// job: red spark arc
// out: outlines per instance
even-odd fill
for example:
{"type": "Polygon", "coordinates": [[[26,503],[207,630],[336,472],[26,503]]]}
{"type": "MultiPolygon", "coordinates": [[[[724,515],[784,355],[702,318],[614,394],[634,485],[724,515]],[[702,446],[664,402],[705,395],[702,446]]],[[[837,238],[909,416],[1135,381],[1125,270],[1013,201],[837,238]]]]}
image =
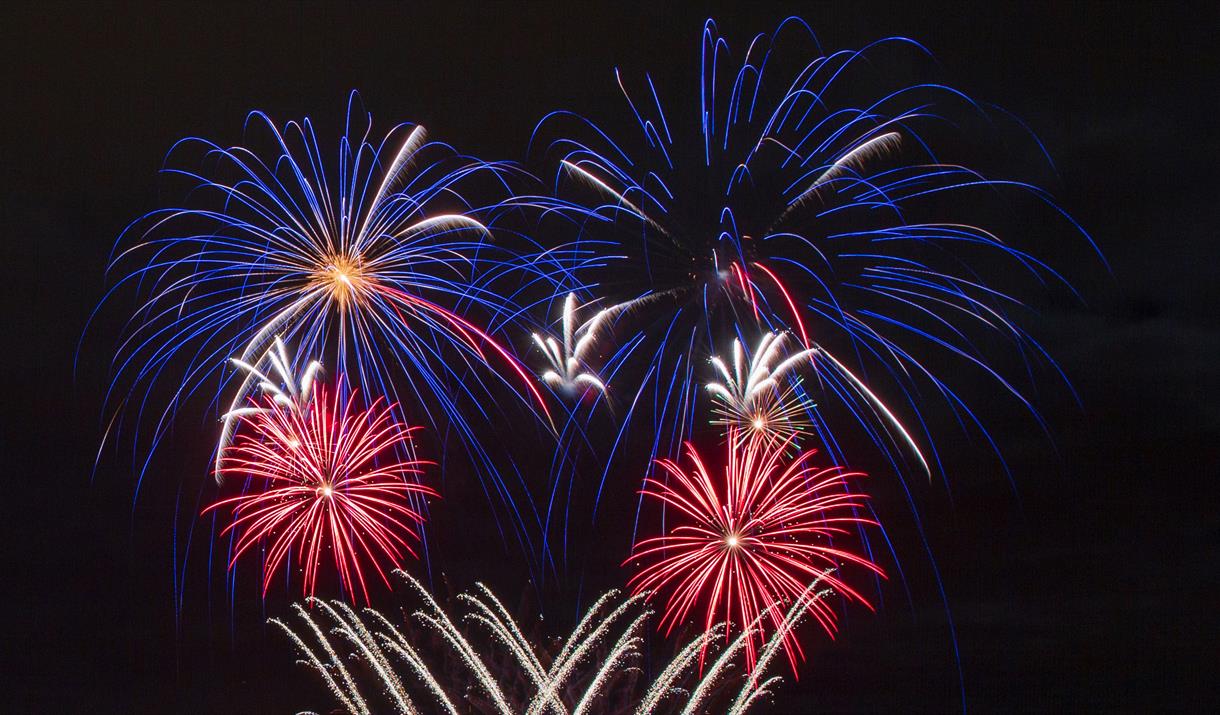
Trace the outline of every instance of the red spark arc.
{"type": "MultiPolygon", "coordinates": [[[[833,573],[843,563],[855,563],[883,576],[882,570],[866,558],[835,547],[830,540],[850,534],[856,525],[876,523],[855,515],[866,497],[845,490],[846,479],[864,476],[836,466],[821,468],[807,464],[816,451],[806,451],[790,461],[785,456],[793,440],[729,437],[727,466],[723,475],[713,475],[692,444],[685,444],[693,469],[688,472],[670,459],[657,462],[670,479],[646,478],[643,493],[677,510],[667,534],[637,542],[628,561],[652,561],[629,581],[635,591],[669,591],[660,625],[668,633],[701,606],[704,629],[726,620],[738,631],[758,621],[760,631],[746,642],[747,663],[752,671],[756,661],[758,644],[783,623],[786,609],[817,578],[825,587],[872,608],[866,599],[833,573]]],[[[824,599],[813,599],[807,611],[833,638],[836,615],[824,599]]],[[[783,638],[783,647],[795,672],[797,658],[805,655],[791,631],[783,638]]]]}
{"type": "Polygon", "coordinates": [[[304,573],[304,593],[314,594],[324,549],[329,549],[344,589],[355,595],[357,586],[367,603],[366,569],[369,564],[389,586],[384,561],[397,568],[406,554],[417,555],[405,537],[419,540],[414,527],[424,521],[409,499],[437,495],[431,488],[409,481],[427,462],[397,459],[396,448],[409,447],[414,430],[393,420],[393,406],[379,399],[366,409],[357,406],[355,391],[346,400],[319,387],[315,396],[305,404],[287,404],[267,398],[256,403],[257,408],[240,413],[236,441],[222,454],[219,472],[251,480],[243,494],[214,503],[203,511],[232,506],[233,521],[222,533],[239,532],[228,568],[256,544],[265,543],[263,590],[265,595],[275,574],[293,552],[304,573]]]}

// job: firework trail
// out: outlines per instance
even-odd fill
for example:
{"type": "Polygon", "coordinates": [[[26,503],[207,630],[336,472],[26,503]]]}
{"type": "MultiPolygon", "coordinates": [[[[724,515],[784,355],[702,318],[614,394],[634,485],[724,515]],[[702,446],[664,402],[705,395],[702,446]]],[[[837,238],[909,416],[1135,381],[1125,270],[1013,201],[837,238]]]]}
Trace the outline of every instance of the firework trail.
{"type": "MultiPolygon", "coordinates": [[[[844,537],[861,525],[874,523],[856,515],[865,497],[845,490],[847,479],[864,476],[838,467],[819,468],[808,464],[814,452],[803,452],[791,460],[784,458],[793,438],[779,440],[761,436],[730,435],[725,473],[713,474],[693,445],[687,444],[690,471],[667,459],[658,463],[666,478],[646,478],[643,493],[672,509],[663,536],[640,540],[626,563],[646,563],[630,580],[636,592],[654,591],[668,594],[660,626],[670,632],[698,610],[700,625],[707,629],[717,622],[761,625],[746,641],[747,664],[753,669],[757,656],[757,643],[768,629],[778,632],[783,621],[782,606],[796,599],[811,579],[822,578],[829,589],[869,606],[865,598],[840,579],[827,573],[844,562],[862,566],[881,576],[883,572],[868,559],[832,545],[832,539],[844,537]]],[[[835,612],[821,600],[810,604],[810,613],[831,636],[835,628],[835,612]]],[[[790,634],[782,637],[783,647],[795,671],[797,658],[803,656],[800,645],[790,634]]]]}
{"type": "Polygon", "coordinates": [[[832,403],[847,408],[851,424],[872,439],[899,472],[940,473],[936,449],[923,417],[929,391],[947,405],[965,429],[981,435],[999,455],[999,447],[952,385],[971,370],[991,380],[1039,419],[1018,378],[1041,367],[1059,369],[1012,315],[1022,304],[987,280],[1026,275],[1039,285],[1063,280],[1045,263],[982,226],[970,225],[971,208],[1007,193],[1034,197],[1071,231],[1079,229],[1039,188],[1016,181],[989,179],[975,170],[937,158],[932,147],[949,114],[983,115],[983,106],[937,83],[897,84],[864,71],[890,51],[927,52],[909,39],[889,38],[858,51],[822,52],[804,22],[789,18],[771,35],[759,34],[736,56],[711,20],[703,27],[696,106],[675,112],[649,74],[635,90],[615,71],[628,124],[605,124],[564,111],[552,112],[536,128],[532,144],[555,168],[555,194],[513,199],[563,221],[578,235],[572,246],[601,255],[573,269],[609,301],[644,307],[618,311],[613,326],[622,338],[608,363],[627,363],[640,379],[637,394],[621,400],[653,428],[652,458],[675,456],[698,422],[699,364],[731,339],[749,343],[763,333],[789,331],[804,349],[819,347],[844,359],[820,375],[819,387],[829,398],[811,412],[813,433],[835,459],[846,458],[821,412],[832,403]],[[1026,364],[1013,375],[1004,374],[992,358],[1015,351],[1026,364]]]}
{"type": "Polygon", "coordinates": [[[748,674],[735,667],[751,636],[759,631],[757,622],[717,650],[724,628],[716,624],[682,647],[651,681],[642,679],[643,631],[652,612],[641,606],[642,595],[622,599],[613,590],[596,601],[557,650],[530,641],[499,600],[484,586],[457,598],[468,610],[456,623],[416,580],[397,572],[418,593],[426,606],[412,614],[408,628],[400,628],[371,608],[358,612],[341,601],[308,600],[309,607],[293,607],[302,625],[296,628],[279,619],[271,620],[286,633],[302,655],[301,664],[317,673],[342,709],[360,715],[386,710],[401,713],[442,712],[453,714],[475,711],[507,715],[587,715],[591,713],[632,713],[638,715],[695,714],[716,703],[731,715],[741,715],[770,694],[782,678],[764,675],[785,638],[829,591],[819,578],[799,590],[748,674]],[[694,672],[699,656],[711,649],[718,657],[700,675],[694,672]],[[458,623],[467,623],[490,638],[491,649],[479,647],[482,640],[458,623]],[[435,662],[448,659],[458,662],[458,673],[435,662]],[[420,640],[429,637],[442,643],[440,648],[420,640]]]}
{"type": "MultiPolygon", "coordinates": [[[[622,361],[602,361],[605,346],[613,342],[612,333],[614,321],[626,311],[638,309],[637,302],[614,305],[601,309],[581,321],[582,308],[575,293],[569,293],[563,298],[561,318],[558,326],[559,338],[537,333],[531,335],[532,342],[546,356],[547,366],[540,376],[562,404],[565,412],[550,465],[547,497],[542,523],[542,557],[554,574],[566,565],[568,559],[569,533],[574,511],[579,515],[582,510],[573,506],[574,495],[581,492],[589,472],[607,469],[608,465],[597,463],[598,444],[604,441],[590,435],[590,419],[595,419],[598,412],[608,412],[612,421],[614,413],[613,398],[606,383],[624,367],[622,361]],[[593,459],[581,463],[581,456],[593,459]]],[[[604,470],[590,505],[595,515],[608,472],[604,470]]],[[[611,421],[607,426],[609,435],[616,428],[611,421]]]]}
{"type": "MultiPolygon", "coordinates": [[[[287,399],[284,393],[273,391],[230,414],[237,424],[235,441],[221,454],[218,473],[246,480],[242,494],[215,502],[204,511],[230,510],[233,520],[223,533],[235,532],[237,536],[230,558],[230,568],[249,550],[261,545],[264,555],[264,595],[279,569],[298,561],[303,571],[303,591],[314,595],[324,552],[328,551],[345,592],[368,599],[367,573],[374,572],[389,586],[386,565],[398,567],[406,555],[417,555],[409,540],[419,540],[415,529],[424,522],[408,497],[438,496],[435,491],[414,481],[426,462],[395,460],[398,448],[409,444],[414,430],[395,421],[393,406],[376,399],[368,409],[358,405],[356,392],[344,397],[343,390],[318,387],[313,398],[287,399]]],[[[308,392],[309,383],[303,383],[301,393],[308,392]]]]}

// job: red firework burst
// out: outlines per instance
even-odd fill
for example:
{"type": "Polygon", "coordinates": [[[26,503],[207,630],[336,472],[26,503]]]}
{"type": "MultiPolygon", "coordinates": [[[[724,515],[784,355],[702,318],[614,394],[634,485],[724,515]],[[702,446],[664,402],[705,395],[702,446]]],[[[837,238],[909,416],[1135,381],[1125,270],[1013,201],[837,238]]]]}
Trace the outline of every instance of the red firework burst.
{"type": "MultiPolygon", "coordinates": [[[[759,632],[746,642],[747,661],[752,671],[760,642],[783,622],[786,610],[816,578],[829,589],[871,607],[867,600],[833,573],[844,563],[858,564],[884,577],[882,570],[866,558],[834,546],[831,539],[848,535],[857,525],[876,523],[855,514],[866,497],[846,490],[847,479],[864,476],[835,466],[823,468],[808,465],[812,450],[791,459],[784,457],[793,441],[761,438],[736,439],[730,434],[727,465],[722,480],[711,473],[692,444],[685,445],[693,468],[689,473],[672,460],[658,460],[668,480],[646,479],[643,494],[659,500],[677,512],[666,535],[637,542],[629,561],[652,561],[629,581],[636,591],[669,592],[660,625],[667,633],[697,610],[702,610],[702,626],[708,630],[718,621],[728,621],[736,631],[758,622],[759,632]]],[[[833,638],[836,614],[823,599],[811,600],[808,611],[833,638]]],[[[798,657],[804,657],[799,643],[789,630],[782,644],[795,672],[798,657]]]]}
{"type": "Polygon", "coordinates": [[[304,405],[268,397],[236,413],[239,422],[236,439],[221,457],[219,472],[250,479],[243,494],[214,503],[204,511],[231,506],[233,521],[222,533],[238,532],[229,567],[256,544],[265,544],[263,592],[267,592],[275,572],[294,555],[304,574],[303,592],[313,595],[324,550],[329,550],[343,587],[354,595],[357,587],[367,603],[366,569],[369,564],[388,586],[384,561],[395,567],[415,552],[407,538],[419,540],[415,527],[425,521],[411,501],[436,494],[431,488],[409,481],[428,462],[400,460],[396,455],[409,447],[413,430],[393,420],[393,406],[379,399],[368,409],[358,407],[354,393],[344,400],[336,389],[330,396],[322,387],[304,405]]]}

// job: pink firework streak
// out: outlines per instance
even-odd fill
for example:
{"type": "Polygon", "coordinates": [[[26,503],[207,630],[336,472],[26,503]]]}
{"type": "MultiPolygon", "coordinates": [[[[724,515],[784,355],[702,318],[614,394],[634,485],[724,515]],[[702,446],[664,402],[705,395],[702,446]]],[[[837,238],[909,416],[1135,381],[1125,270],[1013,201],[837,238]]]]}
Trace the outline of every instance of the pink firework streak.
{"type": "Polygon", "coordinates": [[[379,399],[366,409],[357,406],[354,393],[344,401],[337,390],[330,396],[320,387],[315,397],[302,406],[268,399],[238,413],[237,440],[222,453],[220,473],[252,479],[246,493],[214,503],[205,511],[232,506],[233,522],[222,533],[239,532],[229,568],[249,549],[260,542],[266,547],[263,586],[265,595],[275,573],[294,551],[304,571],[304,593],[314,595],[324,549],[330,551],[343,588],[355,595],[357,587],[368,603],[366,572],[368,565],[389,585],[383,561],[397,568],[407,554],[416,555],[408,539],[419,540],[415,527],[425,520],[410,504],[412,495],[437,497],[435,490],[409,480],[428,462],[399,460],[395,455],[399,447],[408,447],[414,430],[393,420],[393,406],[379,399]]]}
{"type": "MultiPolygon", "coordinates": [[[[856,564],[884,577],[882,570],[868,559],[833,546],[832,538],[850,535],[859,524],[877,524],[856,514],[866,497],[846,490],[846,480],[864,475],[835,466],[823,468],[809,465],[812,449],[792,459],[784,457],[793,440],[758,438],[735,439],[730,434],[727,465],[723,475],[713,475],[692,444],[685,444],[693,468],[689,473],[672,460],[657,461],[669,479],[645,479],[643,493],[675,509],[674,525],[665,535],[638,541],[628,562],[651,561],[630,580],[634,591],[669,592],[660,625],[668,633],[695,611],[702,611],[702,625],[707,630],[719,621],[731,622],[731,632],[758,622],[759,634],[746,642],[747,663],[753,671],[759,643],[783,623],[786,609],[817,579],[829,589],[873,608],[863,596],[834,574],[843,563],[856,564]]],[[[836,628],[834,612],[823,599],[811,600],[807,610],[833,638],[836,628]]],[[[790,630],[783,640],[783,648],[794,669],[805,654],[790,630]]]]}

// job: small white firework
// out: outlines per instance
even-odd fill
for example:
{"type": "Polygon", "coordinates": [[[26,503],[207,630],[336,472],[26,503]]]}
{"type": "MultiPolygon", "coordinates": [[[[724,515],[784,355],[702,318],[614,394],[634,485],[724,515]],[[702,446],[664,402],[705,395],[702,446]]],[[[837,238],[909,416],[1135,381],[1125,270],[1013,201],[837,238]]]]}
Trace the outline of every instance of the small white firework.
{"type": "Polygon", "coordinates": [[[589,388],[605,394],[607,387],[598,375],[587,366],[586,357],[600,336],[601,331],[608,325],[610,316],[618,310],[619,306],[603,309],[583,324],[577,325],[577,306],[575,294],[569,293],[564,300],[562,323],[562,344],[551,336],[544,337],[536,333],[532,334],[533,340],[546,356],[549,366],[541,375],[542,380],[552,387],[561,390],[570,395],[578,396],[589,388]]]}
{"type": "Polygon", "coordinates": [[[732,369],[720,357],[711,357],[711,363],[723,381],[707,383],[706,387],[714,399],[712,423],[743,435],[762,435],[785,439],[798,435],[809,426],[808,412],[813,406],[799,389],[799,379],[784,379],[798,365],[811,362],[818,349],[808,348],[789,356],[773,368],[772,364],[783,354],[787,333],[766,333],[752,352],[747,363],[744,347],[738,338],[732,342],[732,369]]]}
{"type": "Polygon", "coordinates": [[[239,407],[240,403],[257,387],[264,393],[271,395],[274,401],[288,409],[298,411],[307,406],[312,397],[312,389],[317,372],[323,367],[318,360],[310,361],[299,378],[293,374],[292,365],[282,340],[276,335],[272,346],[258,363],[251,363],[245,355],[241,358],[231,358],[230,362],[246,374],[227,412],[222,415],[222,431],[216,453],[215,475],[218,483],[222,480],[219,461],[232,440],[236,420],[245,415],[268,411],[266,407],[239,407]],[[259,368],[264,363],[270,363],[271,369],[259,368]],[[273,370],[278,380],[273,380],[268,374],[273,370]]]}

